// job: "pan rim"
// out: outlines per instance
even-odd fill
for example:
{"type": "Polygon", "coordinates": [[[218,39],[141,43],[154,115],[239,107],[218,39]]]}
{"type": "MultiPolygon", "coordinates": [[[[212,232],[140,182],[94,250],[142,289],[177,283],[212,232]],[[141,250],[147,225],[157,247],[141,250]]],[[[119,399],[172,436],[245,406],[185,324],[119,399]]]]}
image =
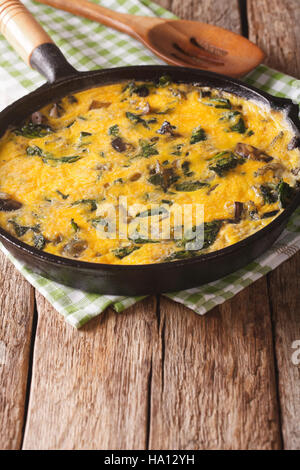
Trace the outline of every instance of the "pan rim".
{"type": "MultiPolygon", "coordinates": [[[[200,265],[215,259],[230,256],[253,243],[286,222],[300,203],[300,191],[295,196],[287,208],[265,227],[238,242],[221,249],[183,260],[146,264],[127,265],[96,263],[58,256],[38,249],[31,245],[27,244],[0,227],[0,241],[4,240],[22,252],[28,254],[34,258],[57,266],[75,268],[96,273],[101,270],[106,272],[129,271],[163,270],[183,266],[200,265]]],[[[263,100],[273,109],[284,112],[287,120],[292,126],[295,136],[300,137],[300,123],[298,115],[299,110],[298,105],[293,103],[291,99],[274,96],[240,80],[213,72],[185,67],[148,65],[133,65],[135,66],[120,67],[83,72],[78,72],[73,75],[58,80],[52,84],[44,84],[31,93],[27,94],[11,104],[0,112],[0,118],[4,118],[12,109],[40,93],[44,95],[48,89],[54,89],[85,78],[101,77],[106,75],[122,73],[124,71],[132,71],[133,77],[137,69],[152,72],[159,77],[165,72],[172,73],[188,74],[213,81],[224,82],[223,86],[210,85],[214,88],[226,88],[225,84],[233,85],[245,93],[254,93],[258,99],[263,100]]],[[[130,78],[121,79],[106,81],[103,85],[125,81],[130,78]]],[[[173,80],[182,83],[194,83],[196,78],[184,80],[173,80]]],[[[80,87],[78,91],[94,87],[95,86],[80,87]]],[[[149,81],[154,78],[149,76],[149,81]]],[[[9,124],[4,130],[9,129],[9,124]]]]}

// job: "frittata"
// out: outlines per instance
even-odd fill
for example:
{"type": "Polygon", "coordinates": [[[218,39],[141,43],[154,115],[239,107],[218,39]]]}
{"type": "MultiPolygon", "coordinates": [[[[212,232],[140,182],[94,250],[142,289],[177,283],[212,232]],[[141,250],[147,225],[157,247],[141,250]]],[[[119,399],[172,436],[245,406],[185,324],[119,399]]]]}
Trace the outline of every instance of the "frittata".
{"type": "Polygon", "coordinates": [[[299,142],[281,112],[265,108],[259,104],[222,91],[194,84],[173,83],[169,77],[163,76],[155,83],[130,82],[113,84],[90,89],[68,96],[39,110],[17,128],[9,129],[0,140],[0,226],[24,242],[55,255],[90,262],[113,264],[148,264],[189,258],[220,249],[240,241],[267,225],[285,209],[297,189],[300,176],[299,142]],[[194,243],[194,235],[200,227],[202,235],[201,243],[194,243]],[[201,208],[203,220],[197,221],[195,207],[201,208]]]}

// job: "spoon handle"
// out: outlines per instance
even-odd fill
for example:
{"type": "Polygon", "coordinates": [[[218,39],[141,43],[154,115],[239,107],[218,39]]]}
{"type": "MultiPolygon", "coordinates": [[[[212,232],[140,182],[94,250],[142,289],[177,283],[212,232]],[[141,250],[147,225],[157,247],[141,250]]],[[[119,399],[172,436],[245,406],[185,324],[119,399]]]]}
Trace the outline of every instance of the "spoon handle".
{"type": "Polygon", "coordinates": [[[150,28],[156,19],[121,13],[115,11],[90,2],[86,0],[37,0],[39,3],[46,4],[53,7],[99,22],[136,38],[140,38],[149,26],[150,28]]]}

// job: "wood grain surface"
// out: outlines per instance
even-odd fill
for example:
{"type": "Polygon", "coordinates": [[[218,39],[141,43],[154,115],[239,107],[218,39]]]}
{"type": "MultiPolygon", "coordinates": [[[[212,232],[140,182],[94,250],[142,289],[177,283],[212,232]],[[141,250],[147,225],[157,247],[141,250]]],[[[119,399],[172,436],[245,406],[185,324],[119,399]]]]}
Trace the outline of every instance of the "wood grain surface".
{"type": "Polygon", "coordinates": [[[273,359],[273,348],[268,304],[264,302],[267,296],[265,279],[261,279],[243,291],[230,301],[201,318],[187,309],[166,299],[161,300],[160,347],[154,356],[153,367],[153,389],[151,405],[150,449],[277,449],[281,447],[273,359]]]}
{"type": "MultiPolygon", "coordinates": [[[[300,365],[292,364],[292,355],[294,351],[292,347],[293,342],[300,339],[300,251],[268,276],[270,304],[272,315],[274,340],[276,354],[275,361],[279,386],[280,414],[281,418],[283,445],[285,449],[300,449],[300,365]]],[[[299,53],[300,41],[300,2],[296,0],[272,0],[271,5],[269,0],[247,0],[248,10],[249,37],[264,49],[267,54],[267,63],[271,66],[296,77],[300,79],[300,57],[299,53]]]]}
{"type": "MultiPolygon", "coordinates": [[[[300,282],[299,278],[300,258],[299,253],[268,276],[261,279],[202,318],[190,310],[165,298],[148,298],[121,314],[109,310],[78,331],[67,324],[41,295],[36,295],[38,318],[36,334],[31,335],[34,307],[33,290],[4,258],[0,256],[1,282],[1,324],[0,361],[1,384],[0,419],[4,425],[0,431],[0,448],[20,448],[29,449],[259,449],[300,448],[300,406],[299,385],[300,367],[291,362],[293,340],[300,340],[300,282]],[[30,362],[30,336],[33,353],[32,376],[30,362]],[[29,403],[27,412],[26,391],[27,375],[28,379],[29,403]],[[5,368],[1,363],[1,347],[5,352],[5,368]],[[26,420],[25,436],[22,431],[26,420]]],[[[246,1],[230,0],[158,0],[160,4],[170,9],[180,17],[210,22],[237,32],[247,32],[268,53],[268,64],[300,77],[299,59],[296,55],[299,38],[299,3],[295,0],[250,0],[246,1]]]]}
{"type": "Polygon", "coordinates": [[[265,51],[266,55],[265,63],[274,68],[299,78],[300,70],[300,2],[296,0],[247,0],[248,12],[249,34],[249,39],[253,41],[265,51]]]}
{"type": "Polygon", "coordinates": [[[41,295],[37,295],[39,314],[35,346],[33,375],[28,418],[25,432],[24,449],[146,449],[148,438],[148,408],[152,368],[151,364],[153,345],[157,340],[156,298],[150,298],[140,303],[138,309],[134,307],[119,315],[110,310],[78,331],[64,322],[41,295]]]}
{"type": "Polygon", "coordinates": [[[280,413],[281,419],[283,443],[285,449],[300,449],[300,364],[292,363],[292,356],[295,351],[292,347],[293,343],[300,340],[300,271],[300,257],[299,253],[290,260],[269,275],[269,291],[270,295],[274,330],[274,337],[276,353],[276,366],[279,385],[280,413]]]}
{"type": "MultiPolygon", "coordinates": [[[[211,23],[218,26],[223,27],[237,33],[241,33],[241,20],[238,0],[224,0],[220,1],[212,0],[174,0],[167,2],[170,4],[168,8],[179,17],[183,19],[194,20],[198,20],[202,22],[211,23]]],[[[161,4],[161,1],[156,2],[161,4]]]]}
{"type": "Polygon", "coordinates": [[[0,349],[0,449],[18,449],[22,444],[22,433],[25,415],[26,395],[26,389],[29,365],[31,335],[34,310],[34,290],[16,270],[4,255],[0,253],[0,349]]]}

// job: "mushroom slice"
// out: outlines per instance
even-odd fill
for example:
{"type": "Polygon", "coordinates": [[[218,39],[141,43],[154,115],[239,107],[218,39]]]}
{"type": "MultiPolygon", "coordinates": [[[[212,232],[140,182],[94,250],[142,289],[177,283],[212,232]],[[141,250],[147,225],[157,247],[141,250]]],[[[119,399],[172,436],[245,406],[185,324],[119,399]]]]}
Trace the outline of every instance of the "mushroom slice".
{"type": "Polygon", "coordinates": [[[73,104],[78,103],[78,99],[73,95],[71,95],[73,94],[69,95],[68,94],[67,99],[70,104],[73,104]]]}
{"type": "Polygon", "coordinates": [[[116,151],[121,153],[126,151],[127,146],[126,145],[126,144],[121,137],[116,137],[111,141],[111,145],[116,151]]]}
{"type": "Polygon", "coordinates": [[[157,134],[158,133],[162,135],[167,135],[173,137],[179,137],[182,135],[177,132],[175,132],[175,130],[176,126],[171,125],[170,122],[169,122],[165,120],[162,125],[160,129],[157,130],[157,134]]]}
{"type": "Polygon", "coordinates": [[[95,167],[96,170],[106,171],[107,170],[111,170],[112,166],[112,164],[110,163],[107,163],[103,164],[97,164],[95,167]]]}
{"type": "Polygon", "coordinates": [[[41,114],[42,113],[38,111],[33,113],[32,112],[31,118],[31,122],[34,124],[39,125],[45,122],[45,117],[41,114]]]}
{"type": "Polygon", "coordinates": [[[15,211],[21,208],[23,204],[11,198],[10,197],[10,196],[5,193],[0,193],[0,211],[8,212],[15,211]]]}
{"type": "Polygon", "coordinates": [[[300,137],[298,136],[294,136],[290,141],[287,146],[288,151],[289,150],[293,150],[300,147],[300,137]]]}
{"type": "Polygon", "coordinates": [[[273,157],[270,156],[261,150],[255,147],[248,144],[242,143],[237,143],[234,152],[240,156],[244,158],[247,158],[253,160],[266,162],[267,163],[273,160],[273,157]]]}
{"type": "Polygon", "coordinates": [[[62,250],[62,253],[66,255],[71,257],[76,258],[80,257],[83,252],[84,251],[85,251],[88,246],[87,242],[85,240],[77,239],[73,239],[64,246],[62,250]]]}
{"type": "Polygon", "coordinates": [[[295,167],[297,168],[293,168],[291,171],[292,174],[296,176],[300,173],[300,167],[295,167]]]}
{"type": "Polygon", "coordinates": [[[64,112],[64,108],[62,107],[60,103],[54,103],[49,112],[49,116],[56,119],[61,117],[64,112]]]}
{"type": "Polygon", "coordinates": [[[244,208],[244,204],[241,202],[237,202],[237,200],[234,204],[234,208],[235,210],[234,215],[234,219],[236,223],[239,223],[241,219],[244,208]]]}
{"type": "Polygon", "coordinates": [[[137,172],[135,173],[129,177],[129,181],[133,182],[138,180],[143,175],[139,172],[137,172]]]}
{"type": "Polygon", "coordinates": [[[101,102],[97,100],[93,100],[90,105],[89,108],[89,110],[105,108],[108,108],[111,104],[111,102],[101,102]]]}
{"type": "Polygon", "coordinates": [[[258,169],[255,173],[256,176],[260,176],[265,174],[266,172],[271,171],[273,172],[274,176],[282,177],[281,176],[283,172],[284,172],[285,168],[283,164],[279,162],[272,162],[258,169]]]}
{"type": "Polygon", "coordinates": [[[136,109],[138,109],[142,111],[140,115],[142,116],[145,115],[149,114],[151,111],[151,110],[150,106],[148,102],[147,102],[142,106],[136,109]]]}

